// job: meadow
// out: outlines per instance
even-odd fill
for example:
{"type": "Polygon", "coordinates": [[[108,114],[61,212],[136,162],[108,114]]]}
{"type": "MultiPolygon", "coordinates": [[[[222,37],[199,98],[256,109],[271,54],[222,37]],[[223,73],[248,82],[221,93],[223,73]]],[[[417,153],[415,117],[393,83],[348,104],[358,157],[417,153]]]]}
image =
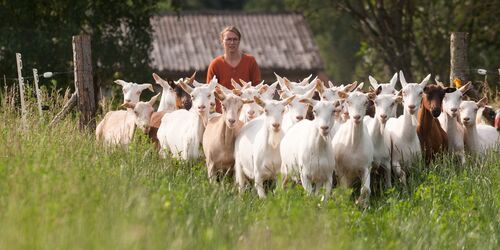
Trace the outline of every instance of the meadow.
{"type": "Polygon", "coordinates": [[[0,112],[0,249],[236,249],[466,249],[500,249],[500,155],[498,151],[489,153],[483,158],[469,156],[465,165],[459,165],[451,156],[445,156],[428,166],[418,163],[410,167],[407,186],[397,185],[392,189],[374,192],[367,210],[355,205],[353,189],[335,188],[331,199],[324,201],[321,196],[308,196],[300,186],[278,189],[266,199],[260,200],[253,188],[239,195],[232,179],[216,184],[209,183],[203,161],[186,162],[160,158],[144,135],[137,134],[134,142],[127,147],[105,147],[96,141],[93,131],[79,131],[77,115],[73,114],[55,126],[49,126],[48,122],[64,103],[63,98],[50,98],[49,109],[40,120],[36,108],[31,108],[27,128],[23,129],[19,114],[3,91],[0,112]]]}

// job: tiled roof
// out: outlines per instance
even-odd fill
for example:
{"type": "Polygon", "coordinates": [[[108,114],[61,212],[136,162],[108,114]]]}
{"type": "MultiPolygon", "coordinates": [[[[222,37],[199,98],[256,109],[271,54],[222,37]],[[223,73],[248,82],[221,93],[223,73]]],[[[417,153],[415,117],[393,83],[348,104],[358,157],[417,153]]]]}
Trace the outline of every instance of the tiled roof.
{"type": "Polygon", "coordinates": [[[171,71],[190,72],[194,70],[205,71],[212,59],[223,53],[219,40],[219,33],[225,26],[232,25],[236,26],[242,34],[240,48],[254,56],[261,69],[282,70],[323,70],[323,63],[307,23],[301,14],[293,13],[264,13],[242,12],[182,12],[178,15],[174,13],[167,13],[155,15],[151,19],[153,30],[153,49],[151,53],[152,66],[159,71],[171,71]]]}

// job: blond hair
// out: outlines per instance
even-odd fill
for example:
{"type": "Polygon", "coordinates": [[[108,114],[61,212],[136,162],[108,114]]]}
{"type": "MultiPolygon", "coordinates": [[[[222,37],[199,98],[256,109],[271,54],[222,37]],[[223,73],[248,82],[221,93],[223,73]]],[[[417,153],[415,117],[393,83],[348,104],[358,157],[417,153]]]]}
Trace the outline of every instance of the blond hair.
{"type": "Polygon", "coordinates": [[[239,30],[234,26],[226,26],[222,31],[220,34],[221,41],[223,38],[225,33],[229,31],[233,32],[234,33],[239,37],[237,38],[241,40],[241,34],[239,30]]]}

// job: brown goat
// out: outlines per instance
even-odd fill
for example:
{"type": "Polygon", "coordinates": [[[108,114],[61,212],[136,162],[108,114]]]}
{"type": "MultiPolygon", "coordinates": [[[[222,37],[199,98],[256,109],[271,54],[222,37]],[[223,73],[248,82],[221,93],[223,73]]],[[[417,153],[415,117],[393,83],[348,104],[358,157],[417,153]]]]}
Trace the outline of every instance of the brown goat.
{"type": "MultiPolygon", "coordinates": [[[[186,92],[180,86],[176,84],[171,80],[167,80],[168,84],[172,87],[175,92],[175,97],[176,109],[185,109],[189,110],[191,108],[192,104],[191,96],[186,92]]],[[[150,129],[148,134],[155,146],[159,149],[159,142],[157,136],[157,132],[160,126],[163,116],[169,111],[162,111],[158,112],[154,112],[151,116],[150,125],[150,129]]],[[[191,86],[195,76],[196,72],[189,78],[184,80],[187,84],[191,86]]]]}
{"type": "Polygon", "coordinates": [[[436,153],[447,150],[448,144],[448,140],[446,132],[441,127],[438,119],[436,118],[441,114],[442,108],[442,103],[445,93],[450,93],[456,90],[455,88],[446,88],[436,85],[429,85],[424,88],[424,93],[421,106],[418,113],[418,119],[417,132],[426,164],[429,164],[434,158],[436,153]]]}

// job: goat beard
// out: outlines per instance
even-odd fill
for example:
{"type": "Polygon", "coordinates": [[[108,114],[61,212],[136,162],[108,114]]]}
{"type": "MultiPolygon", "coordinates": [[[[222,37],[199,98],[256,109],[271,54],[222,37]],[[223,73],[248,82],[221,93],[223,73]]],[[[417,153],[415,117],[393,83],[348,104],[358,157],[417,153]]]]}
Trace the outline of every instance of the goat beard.
{"type": "Polygon", "coordinates": [[[282,134],[283,134],[281,130],[278,132],[274,132],[276,131],[271,130],[268,138],[268,142],[271,147],[275,149],[280,145],[280,142],[282,138],[282,134]]]}

